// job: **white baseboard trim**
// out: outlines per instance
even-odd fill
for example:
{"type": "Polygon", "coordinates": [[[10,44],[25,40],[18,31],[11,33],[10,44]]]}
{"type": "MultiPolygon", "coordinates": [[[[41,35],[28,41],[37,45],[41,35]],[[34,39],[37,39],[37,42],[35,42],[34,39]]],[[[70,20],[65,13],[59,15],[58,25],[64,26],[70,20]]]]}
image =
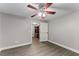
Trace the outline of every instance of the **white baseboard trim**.
{"type": "Polygon", "coordinates": [[[55,44],[64,48],[70,50],[79,54],[79,50],[74,49],[64,45],[54,42],[50,40],[47,41],[54,44],[55,44]]]}
{"type": "Polygon", "coordinates": [[[47,40],[40,40],[40,42],[49,41],[47,40]]]}
{"type": "Polygon", "coordinates": [[[25,43],[16,45],[6,47],[0,48],[0,52],[1,51],[8,49],[14,48],[26,45],[33,44],[31,42],[27,42],[29,43],[25,43]]]}

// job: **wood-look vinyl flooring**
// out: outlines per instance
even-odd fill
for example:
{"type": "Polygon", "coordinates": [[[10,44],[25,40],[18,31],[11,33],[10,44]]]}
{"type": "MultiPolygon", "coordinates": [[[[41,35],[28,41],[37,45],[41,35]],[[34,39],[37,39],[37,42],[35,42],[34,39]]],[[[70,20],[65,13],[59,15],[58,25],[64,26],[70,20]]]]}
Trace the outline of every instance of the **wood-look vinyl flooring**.
{"type": "Polygon", "coordinates": [[[0,51],[0,56],[79,56],[79,54],[76,53],[61,47],[56,45],[49,42],[42,42],[40,43],[38,39],[33,38],[33,43],[32,44],[19,47],[5,50],[1,52],[0,51]]]}

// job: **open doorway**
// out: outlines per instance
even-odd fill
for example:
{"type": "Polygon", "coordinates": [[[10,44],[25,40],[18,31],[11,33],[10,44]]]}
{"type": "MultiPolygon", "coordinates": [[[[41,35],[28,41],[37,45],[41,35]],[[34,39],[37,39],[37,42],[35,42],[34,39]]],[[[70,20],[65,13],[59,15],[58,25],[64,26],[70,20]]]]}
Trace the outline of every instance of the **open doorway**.
{"type": "Polygon", "coordinates": [[[40,40],[40,25],[38,23],[34,22],[32,24],[32,44],[38,44],[40,40]]]}
{"type": "Polygon", "coordinates": [[[44,22],[32,22],[32,44],[38,45],[38,43],[45,41],[49,40],[48,39],[48,23],[44,22]]]}

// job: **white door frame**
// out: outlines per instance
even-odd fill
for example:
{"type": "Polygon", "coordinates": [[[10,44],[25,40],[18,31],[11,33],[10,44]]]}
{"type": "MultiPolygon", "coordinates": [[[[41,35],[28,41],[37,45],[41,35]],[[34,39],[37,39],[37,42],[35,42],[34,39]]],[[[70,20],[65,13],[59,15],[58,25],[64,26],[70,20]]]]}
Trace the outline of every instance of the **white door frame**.
{"type": "MultiPolygon", "coordinates": [[[[33,21],[31,19],[31,45],[32,43],[32,27],[33,23],[32,25],[33,21]]],[[[40,29],[39,30],[39,39],[40,43],[42,40],[40,40],[40,29]]],[[[39,27],[40,27],[40,23],[42,22],[39,22],[39,27]]],[[[41,23],[45,23],[47,22],[43,22],[41,23]]],[[[47,40],[46,39],[46,41],[47,41],[47,40]]]]}

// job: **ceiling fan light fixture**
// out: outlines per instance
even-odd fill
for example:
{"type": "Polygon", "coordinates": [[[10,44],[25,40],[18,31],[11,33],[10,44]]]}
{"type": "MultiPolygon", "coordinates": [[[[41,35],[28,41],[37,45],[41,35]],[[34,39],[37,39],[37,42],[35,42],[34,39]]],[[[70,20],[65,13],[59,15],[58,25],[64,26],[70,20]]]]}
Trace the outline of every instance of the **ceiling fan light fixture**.
{"type": "Polygon", "coordinates": [[[38,16],[42,16],[42,13],[40,12],[39,11],[38,16]]]}
{"type": "Polygon", "coordinates": [[[45,17],[47,15],[45,13],[40,12],[39,11],[38,16],[42,17],[45,17]]]}
{"type": "Polygon", "coordinates": [[[44,13],[41,15],[44,17],[47,15],[44,13]]]}

